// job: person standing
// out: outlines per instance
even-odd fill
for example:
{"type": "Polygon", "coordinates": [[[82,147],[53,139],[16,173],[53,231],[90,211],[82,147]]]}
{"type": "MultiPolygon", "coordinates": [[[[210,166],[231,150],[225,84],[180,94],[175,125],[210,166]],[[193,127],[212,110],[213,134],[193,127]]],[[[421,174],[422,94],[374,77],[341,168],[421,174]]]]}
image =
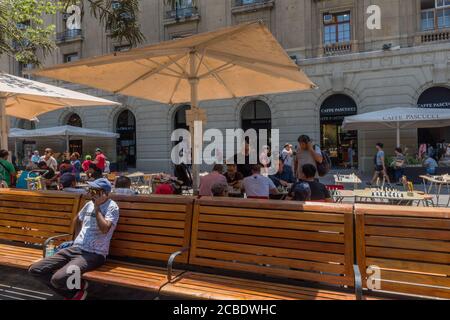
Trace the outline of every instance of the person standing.
{"type": "Polygon", "coordinates": [[[292,170],[293,162],[293,154],[294,154],[292,146],[290,143],[286,143],[281,153],[281,158],[283,161],[285,166],[289,166],[292,170]]]}
{"type": "Polygon", "coordinates": [[[371,184],[375,184],[378,178],[380,177],[384,178],[389,185],[390,181],[389,176],[388,177],[385,161],[385,153],[383,149],[384,145],[383,143],[377,143],[376,146],[377,152],[374,159],[375,166],[375,170],[373,178],[371,184]]]}
{"type": "Polygon", "coordinates": [[[47,166],[51,169],[56,172],[58,169],[58,164],[56,160],[53,156],[53,150],[50,148],[46,148],[44,154],[45,155],[41,157],[39,162],[43,161],[46,162],[47,166]]]}
{"type": "Polygon", "coordinates": [[[394,168],[394,178],[396,183],[401,184],[401,181],[404,174],[404,168],[406,164],[406,158],[404,154],[403,153],[401,148],[397,148],[393,151],[395,151],[395,157],[393,166],[394,168]]]}
{"type": "Polygon", "coordinates": [[[39,151],[37,150],[36,149],[33,153],[33,154],[31,158],[31,163],[37,167],[38,163],[39,163],[41,158],[39,154],[39,151]]]}
{"type": "Polygon", "coordinates": [[[304,180],[306,177],[302,169],[304,165],[309,164],[313,165],[316,169],[315,179],[319,180],[319,176],[317,170],[317,163],[321,163],[324,161],[321,150],[318,145],[314,146],[311,141],[310,137],[306,135],[303,135],[298,138],[298,144],[297,153],[294,159],[294,163],[295,177],[300,180],[304,180]]]}
{"type": "Polygon", "coordinates": [[[75,152],[71,154],[70,158],[71,162],[70,162],[73,169],[73,172],[75,176],[77,182],[79,182],[81,179],[80,175],[82,170],[82,165],[79,159],[80,158],[80,154],[76,152],[75,152]]]}
{"type": "Polygon", "coordinates": [[[432,176],[436,175],[436,169],[438,166],[438,164],[436,160],[430,156],[426,154],[425,159],[423,162],[423,165],[426,169],[427,174],[432,176]]]}
{"type": "Polygon", "coordinates": [[[16,171],[12,163],[8,161],[9,152],[6,150],[0,150],[0,183],[3,181],[9,188],[13,185],[16,172],[16,171]]]}
{"type": "Polygon", "coordinates": [[[94,159],[93,164],[95,164],[97,168],[103,172],[104,172],[106,165],[106,158],[103,152],[100,148],[97,148],[95,152],[96,156],[95,161],[94,159]]]}
{"type": "Polygon", "coordinates": [[[90,155],[86,155],[85,157],[85,161],[83,161],[82,166],[83,171],[86,172],[89,170],[90,165],[92,162],[92,157],[90,155]]]}

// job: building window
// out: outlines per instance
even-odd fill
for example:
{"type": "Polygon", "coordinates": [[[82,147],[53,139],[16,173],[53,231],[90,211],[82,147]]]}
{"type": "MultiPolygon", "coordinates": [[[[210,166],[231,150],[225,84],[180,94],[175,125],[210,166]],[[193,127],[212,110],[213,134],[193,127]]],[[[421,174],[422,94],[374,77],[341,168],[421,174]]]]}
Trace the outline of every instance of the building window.
{"type": "Polygon", "coordinates": [[[339,13],[331,14],[327,13],[323,15],[324,31],[324,44],[330,44],[344,42],[350,42],[351,38],[351,27],[350,29],[351,17],[350,12],[339,13]]]}
{"type": "Polygon", "coordinates": [[[129,167],[136,168],[136,145],[137,147],[136,138],[136,120],[134,114],[128,110],[123,110],[119,115],[117,119],[116,126],[116,131],[120,136],[117,140],[117,159],[118,171],[122,172],[127,171],[129,167]]]}
{"type": "Polygon", "coordinates": [[[75,127],[82,127],[82,121],[79,115],[75,113],[72,113],[67,119],[66,124],[75,127]]]}
{"type": "MultiPolygon", "coordinates": [[[[241,111],[241,126],[244,132],[250,129],[256,130],[257,136],[257,145],[259,148],[260,142],[259,130],[267,130],[267,138],[270,140],[271,134],[272,123],[271,122],[271,111],[268,105],[264,102],[260,100],[256,100],[248,102],[244,105],[241,111]]],[[[269,141],[268,145],[270,145],[270,141],[269,141]]],[[[266,144],[266,142],[263,143],[266,144]]]]}
{"type": "Polygon", "coordinates": [[[437,29],[450,28],[450,0],[421,0],[421,27],[422,31],[437,30],[437,29]]]}
{"type": "Polygon", "coordinates": [[[190,18],[194,16],[198,15],[198,10],[193,0],[179,0],[174,3],[174,5],[171,9],[166,12],[166,19],[171,19],[190,18]]]}
{"type": "Polygon", "coordinates": [[[71,53],[69,54],[65,54],[63,58],[65,64],[66,63],[77,61],[79,60],[79,54],[77,53],[71,53]]]}

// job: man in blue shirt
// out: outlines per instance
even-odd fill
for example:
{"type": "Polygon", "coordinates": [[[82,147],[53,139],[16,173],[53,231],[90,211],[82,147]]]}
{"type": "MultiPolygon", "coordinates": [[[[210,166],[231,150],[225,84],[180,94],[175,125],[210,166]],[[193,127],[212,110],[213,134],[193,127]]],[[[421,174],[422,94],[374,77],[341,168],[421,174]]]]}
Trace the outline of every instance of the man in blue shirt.
{"type": "Polygon", "coordinates": [[[274,175],[268,176],[272,180],[276,187],[282,186],[286,187],[290,184],[294,183],[296,181],[295,180],[291,166],[287,166],[282,158],[280,158],[278,172],[274,175]]]}
{"type": "Polygon", "coordinates": [[[119,219],[119,206],[108,197],[112,188],[110,182],[106,179],[102,178],[92,182],[88,182],[90,186],[89,194],[91,199],[80,211],[78,217],[78,234],[72,246],[59,251],[54,255],[41,260],[33,264],[29,269],[29,273],[40,280],[68,300],[85,300],[87,293],[87,283],[73,277],[77,270],[79,275],[97,268],[104,264],[109,253],[110,241],[119,219]]]}

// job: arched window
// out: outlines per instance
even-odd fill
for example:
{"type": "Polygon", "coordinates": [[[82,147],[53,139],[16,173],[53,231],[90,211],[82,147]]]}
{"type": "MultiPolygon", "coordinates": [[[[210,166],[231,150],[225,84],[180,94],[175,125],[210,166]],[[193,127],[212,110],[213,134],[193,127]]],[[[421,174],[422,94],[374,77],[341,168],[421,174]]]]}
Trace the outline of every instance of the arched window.
{"type": "Polygon", "coordinates": [[[118,115],[116,123],[116,131],[120,136],[117,140],[117,157],[118,171],[127,171],[129,167],[136,168],[136,120],[134,114],[128,110],[124,110],[118,115]]]}
{"type": "Polygon", "coordinates": [[[82,122],[81,118],[78,114],[74,113],[71,113],[67,119],[66,124],[71,126],[78,127],[82,127],[82,122]]]}
{"type": "Polygon", "coordinates": [[[187,123],[186,112],[188,110],[190,110],[190,106],[188,105],[182,105],[184,106],[180,106],[175,113],[174,118],[174,130],[179,129],[184,129],[189,130],[189,127],[187,123]]]}
{"type": "Polygon", "coordinates": [[[321,140],[321,147],[329,153],[332,162],[335,167],[357,167],[357,163],[358,159],[357,154],[358,147],[357,144],[358,140],[357,131],[346,131],[342,130],[342,124],[345,117],[357,114],[357,106],[355,101],[349,96],[342,94],[336,94],[327,98],[322,104],[320,110],[321,140]]]}
{"type": "MultiPolygon", "coordinates": [[[[417,104],[418,108],[429,108],[450,109],[450,89],[446,87],[437,86],[428,89],[423,92],[420,97],[417,104]]],[[[418,140],[419,144],[430,144],[435,146],[443,141],[447,142],[450,141],[450,127],[443,127],[441,128],[428,128],[418,129],[418,140]]]]}
{"type": "MultiPolygon", "coordinates": [[[[272,126],[271,121],[271,111],[268,105],[264,102],[260,100],[254,100],[249,102],[248,102],[242,107],[241,112],[241,128],[245,131],[252,129],[256,130],[257,136],[257,146],[251,146],[255,149],[258,150],[260,143],[260,130],[267,129],[267,138],[269,141],[262,143],[270,145],[271,130],[272,126]]],[[[261,152],[261,150],[258,151],[261,152]]]]}

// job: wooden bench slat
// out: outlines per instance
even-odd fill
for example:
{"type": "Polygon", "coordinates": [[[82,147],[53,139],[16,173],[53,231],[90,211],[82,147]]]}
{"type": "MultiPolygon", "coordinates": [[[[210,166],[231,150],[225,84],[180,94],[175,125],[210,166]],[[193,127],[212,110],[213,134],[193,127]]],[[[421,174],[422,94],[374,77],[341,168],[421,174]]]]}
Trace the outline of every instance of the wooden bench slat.
{"type": "Polygon", "coordinates": [[[341,224],[321,223],[304,222],[292,221],[281,221],[273,219],[268,220],[268,219],[249,218],[241,217],[232,217],[215,215],[211,215],[201,214],[199,222],[215,223],[220,224],[220,223],[236,225],[246,225],[262,227],[275,228],[279,228],[299,230],[318,231],[326,231],[330,232],[343,233],[345,227],[341,224]]]}
{"type": "Polygon", "coordinates": [[[420,240],[405,238],[401,238],[381,236],[369,236],[365,238],[366,244],[372,246],[376,246],[385,248],[385,250],[389,250],[389,248],[410,249],[414,250],[418,250],[438,252],[445,252],[450,253],[450,247],[449,243],[443,241],[433,240],[420,239],[420,240]]]}
{"type": "Polygon", "coordinates": [[[198,236],[198,240],[208,240],[222,242],[232,242],[253,245],[259,245],[263,244],[269,247],[278,247],[288,249],[294,249],[315,250],[323,252],[338,253],[343,254],[345,249],[343,244],[331,243],[326,243],[315,241],[297,240],[282,238],[269,238],[265,236],[242,235],[217,232],[199,231],[198,236]]]}
{"type": "MultiPolygon", "coordinates": [[[[153,252],[139,250],[119,248],[115,247],[110,247],[111,256],[121,257],[138,258],[153,260],[166,261],[169,259],[170,254],[167,253],[153,252]]],[[[187,263],[187,253],[178,257],[177,261],[181,263],[187,263]]]]}
{"type": "Polygon", "coordinates": [[[196,253],[197,257],[205,259],[210,258],[221,261],[235,261],[240,263],[253,264],[257,265],[262,264],[277,266],[283,266],[287,269],[291,268],[302,269],[306,271],[326,272],[338,274],[342,274],[345,273],[345,267],[341,264],[337,264],[316,262],[300,260],[293,260],[285,258],[280,258],[268,256],[257,256],[239,253],[232,253],[224,251],[203,249],[197,249],[196,253]]]}
{"type": "Polygon", "coordinates": [[[147,251],[153,251],[163,253],[171,254],[176,251],[177,251],[178,246],[160,245],[162,244],[147,243],[141,242],[127,241],[115,239],[113,242],[114,247],[119,247],[123,249],[131,249],[147,251]]]}
{"type": "Polygon", "coordinates": [[[44,231],[38,230],[32,230],[14,227],[6,227],[0,226],[0,233],[4,234],[8,234],[12,237],[14,235],[20,235],[32,237],[41,237],[48,238],[57,235],[62,233],[57,232],[42,230],[44,231]]]}
{"type": "Polygon", "coordinates": [[[238,243],[214,242],[216,241],[197,240],[196,246],[198,248],[227,251],[239,253],[247,253],[253,255],[264,255],[278,257],[284,257],[294,259],[309,260],[313,261],[343,263],[344,261],[344,255],[311,251],[287,249],[271,247],[267,247],[263,245],[257,246],[238,243]]]}
{"type": "Polygon", "coordinates": [[[58,204],[70,205],[74,204],[75,199],[80,197],[73,194],[58,192],[59,193],[49,191],[45,192],[43,191],[39,192],[23,191],[12,191],[15,189],[7,189],[7,191],[0,191],[0,200],[9,201],[15,201],[35,203],[58,204]]]}
{"type": "Polygon", "coordinates": [[[443,230],[414,229],[410,228],[388,227],[381,227],[369,226],[365,225],[365,235],[374,235],[387,236],[408,238],[423,239],[448,240],[450,240],[450,232],[443,230]]]}
{"type": "Polygon", "coordinates": [[[366,246],[366,257],[388,258],[400,260],[416,261],[421,262],[433,262],[443,264],[450,264],[450,254],[444,253],[424,251],[415,250],[397,249],[391,248],[389,249],[377,247],[366,246]]]}
{"type": "Polygon", "coordinates": [[[404,227],[438,229],[450,230],[450,219],[441,219],[435,218],[435,219],[415,217],[406,217],[384,216],[365,216],[366,225],[390,226],[397,227],[401,226],[404,227]]]}
{"type": "Polygon", "coordinates": [[[33,229],[44,231],[52,231],[56,232],[65,233],[69,232],[69,226],[63,226],[44,224],[35,223],[24,221],[18,221],[6,220],[0,219],[0,226],[24,228],[28,228],[33,229]]]}
{"type": "Polygon", "coordinates": [[[402,270],[406,272],[417,272],[427,274],[433,274],[450,275],[450,265],[436,264],[421,262],[415,262],[403,260],[399,260],[376,258],[372,258],[368,257],[367,260],[367,266],[377,266],[383,269],[402,270]]]}
{"type": "Polygon", "coordinates": [[[294,220],[317,222],[321,222],[344,223],[344,215],[340,214],[336,214],[312,212],[307,212],[272,210],[267,210],[243,208],[228,208],[204,206],[201,208],[201,212],[207,214],[227,215],[232,216],[246,217],[267,218],[282,220],[294,220]]]}
{"type": "Polygon", "coordinates": [[[404,293],[419,296],[438,297],[436,298],[450,299],[450,290],[448,289],[439,288],[435,287],[425,286],[395,282],[381,281],[381,285],[382,291],[386,291],[398,293],[404,293]]]}
{"type": "Polygon", "coordinates": [[[0,213],[0,219],[2,220],[13,221],[19,221],[17,222],[23,221],[27,222],[40,223],[53,225],[68,226],[72,223],[70,219],[59,219],[55,217],[54,218],[50,218],[37,216],[25,216],[18,214],[6,214],[0,213]]]}
{"type": "MultiPolygon", "coordinates": [[[[32,209],[44,210],[60,212],[71,212],[73,208],[73,205],[48,204],[42,203],[34,203],[20,202],[20,206],[21,208],[32,209]]],[[[9,207],[13,208],[18,207],[17,202],[9,201],[1,201],[0,199],[0,207],[8,208],[9,207]]]]}
{"type": "Polygon", "coordinates": [[[120,202],[120,207],[123,209],[149,210],[155,211],[170,212],[177,212],[184,213],[186,210],[186,206],[181,204],[174,204],[166,203],[168,204],[159,203],[155,203],[135,202],[131,202],[123,201],[125,202],[120,202]]]}
{"type": "Polygon", "coordinates": [[[201,231],[222,232],[226,232],[232,234],[257,235],[263,234],[267,237],[293,239],[319,241],[333,243],[344,243],[344,235],[337,233],[321,233],[313,231],[290,230],[286,229],[266,228],[262,234],[260,227],[230,225],[207,223],[199,223],[197,228],[201,231]]]}
{"type": "Polygon", "coordinates": [[[396,282],[404,282],[408,283],[435,286],[448,287],[448,290],[450,290],[450,277],[442,275],[441,276],[437,275],[428,275],[416,273],[410,273],[402,272],[387,270],[381,270],[381,278],[384,280],[388,280],[396,282]]]}
{"type": "Polygon", "coordinates": [[[133,218],[150,219],[174,220],[184,221],[186,217],[186,213],[172,212],[149,211],[139,210],[128,210],[120,208],[120,216],[123,217],[133,218]]]}
{"type": "Polygon", "coordinates": [[[184,233],[184,231],[180,229],[161,228],[144,226],[132,225],[125,225],[121,223],[120,219],[119,218],[119,222],[116,228],[116,231],[125,232],[129,232],[139,234],[163,235],[178,237],[183,237],[184,233]]]}
{"type": "Polygon", "coordinates": [[[120,222],[121,224],[130,225],[147,226],[156,227],[167,227],[177,229],[184,229],[184,222],[182,221],[173,221],[154,219],[144,219],[134,218],[122,217],[120,218],[120,222]]]}
{"type": "Polygon", "coordinates": [[[72,212],[46,211],[48,210],[26,209],[15,207],[16,208],[10,207],[8,208],[0,207],[0,212],[6,214],[22,215],[29,216],[44,217],[53,218],[68,219],[72,216],[72,212]]]}
{"type": "Polygon", "coordinates": [[[178,246],[183,246],[183,239],[175,237],[169,237],[158,235],[157,236],[150,234],[142,234],[128,233],[116,232],[112,235],[114,240],[125,240],[141,242],[147,243],[162,244],[178,246]]]}

